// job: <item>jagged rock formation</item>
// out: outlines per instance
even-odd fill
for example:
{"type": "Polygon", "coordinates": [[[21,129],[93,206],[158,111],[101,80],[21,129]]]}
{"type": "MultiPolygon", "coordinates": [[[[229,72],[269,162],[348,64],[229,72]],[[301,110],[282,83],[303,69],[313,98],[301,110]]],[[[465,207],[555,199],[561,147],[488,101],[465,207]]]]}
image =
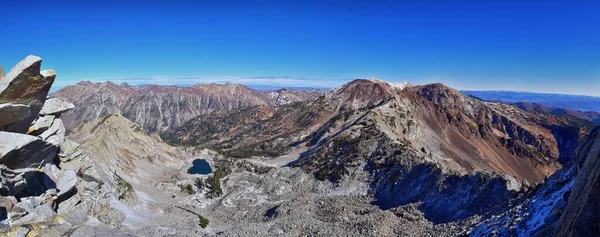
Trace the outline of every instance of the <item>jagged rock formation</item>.
{"type": "MultiPolygon", "coordinates": [[[[65,139],[66,130],[61,119],[63,113],[73,108],[73,104],[54,98],[46,99],[48,91],[55,77],[55,73],[50,70],[40,72],[41,58],[34,56],[28,56],[16,66],[4,77],[0,79],[0,107],[2,111],[3,123],[0,129],[0,204],[3,208],[0,212],[0,228],[4,231],[12,229],[12,233],[18,236],[36,236],[42,234],[41,229],[52,225],[63,231],[54,232],[55,228],[48,229],[43,234],[53,236],[70,232],[84,234],[89,226],[99,233],[108,233],[119,234],[119,231],[106,231],[106,223],[115,223],[115,218],[110,216],[117,214],[106,205],[113,190],[102,183],[89,167],[82,166],[84,160],[91,160],[79,150],[79,144],[65,139]]],[[[118,222],[111,227],[117,227],[118,222]]]]}
{"type": "Polygon", "coordinates": [[[34,56],[28,56],[11,69],[9,73],[0,79],[0,103],[4,104],[0,113],[5,114],[5,110],[8,117],[14,115],[18,117],[22,116],[27,118],[17,120],[7,125],[1,125],[5,131],[17,132],[21,133],[26,132],[30,124],[37,116],[42,107],[51,86],[54,81],[56,75],[54,71],[50,70],[40,71],[41,63],[41,58],[34,56]]]}
{"type": "Polygon", "coordinates": [[[600,113],[595,111],[577,111],[569,109],[564,108],[552,107],[545,106],[541,104],[537,103],[522,102],[518,102],[513,104],[523,110],[528,111],[532,111],[542,113],[547,113],[555,115],[568,115],[589,121],[593,122],[600,125],[600,113]]]}
{"type": "Polygon", "coordinates": [[[75,85],[66,87],[53,95],[75,104],[75,109],[63,116],[67,128],[73,130],[79,125],[99,119],[110,114],[119,114],[141,125],[149,132],[159,132],[178,127],[190,119],[199,115],[209,114],[215,111],[235,109],[249,106],[264,105],[269,106],[314,98],[322,94],[320,90],[283,90],[272,92],[260,92],[238,84],[198,84],[190,87],[162,86],[153,85],[147,86],[131,86],[125,83],[118,85],[111,82],[101,83],[81,82],[75,85]]]}

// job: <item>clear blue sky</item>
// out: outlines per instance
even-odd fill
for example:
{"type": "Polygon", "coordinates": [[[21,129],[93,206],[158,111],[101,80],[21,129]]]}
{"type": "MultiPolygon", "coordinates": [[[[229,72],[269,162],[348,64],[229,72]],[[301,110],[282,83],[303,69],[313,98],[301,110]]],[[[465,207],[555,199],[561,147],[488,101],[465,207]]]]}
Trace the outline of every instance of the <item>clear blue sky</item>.
{"type": "Polygon", "coordinates": [[[263,1],[250,3],[246,1],[220,1],[199,3],[170,1],[155,1],[142,4],[117,2],[81,1],[37,3],[1,0],[0,64],[9,68],[27,55],[34,54],[44,58],[44,68],[53,68],[58,72],[57,87],[83,80],[103,81],[109,79],[119,82],[126,81],[132,84],[190,84],[215,81],[228,81],[259,85],[272,83],[284,86],[336,86],[354,78],[378,78],[389,81],[409,81],[415,84],[442,82],[460,89],[510,90],[600,95],[600,3],[571,1],[562,3],[509,1],[494,3],[483,1],[423,1],[397,3],[393,1],[263,1]]]}

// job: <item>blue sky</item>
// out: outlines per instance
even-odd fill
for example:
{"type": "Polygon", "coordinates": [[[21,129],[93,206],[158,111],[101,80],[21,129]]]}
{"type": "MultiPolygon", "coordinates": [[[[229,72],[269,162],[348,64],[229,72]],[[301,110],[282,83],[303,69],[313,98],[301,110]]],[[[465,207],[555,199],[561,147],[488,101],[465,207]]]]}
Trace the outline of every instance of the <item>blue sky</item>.
{"type": "Polygon", "coordinates": [[[414,84],[441,82],[460,89],[491,90],[508,90],[595,95],[600,94],[600,4],[591,2],[504,1],[500,3],[481,1],[419,1],[412,2],[386,1],[217,1],[213,2],[191,1],[146,1],[142,4],[131,1],[69,1],[25,2],[0,0],[2,6],[0,42],[0,64],[9,68],[30,53],[44,58],[43,67],[55,69],[58,74],[56,87],[61,87],[81,80],[127,82],[131,84],[188,84],[229,81],[255,85],[334,87],[354,78],[378,78],[389,81],[409,81],[414,84]]]}

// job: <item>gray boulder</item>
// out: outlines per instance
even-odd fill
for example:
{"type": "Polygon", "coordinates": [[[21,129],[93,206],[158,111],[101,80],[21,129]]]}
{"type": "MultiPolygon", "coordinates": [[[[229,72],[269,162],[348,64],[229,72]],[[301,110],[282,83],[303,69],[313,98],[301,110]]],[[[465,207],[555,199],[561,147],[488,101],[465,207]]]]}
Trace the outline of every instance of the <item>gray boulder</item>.
{"type": "Polygon", "coordinates": [[[37,168],[41,167],[46,163],[52,162],[57,153],[57,147],[44,141],[37,137],[23,134],[4,132],[0,131],[0,163],[12,170],[26,168],[37,168]]]}
{"type": "Polygon", "coordinates": [[[40,115],[58,115],[74,108],[74,104],[61,100],[57,98],[51,98],[46,100],[40,112],[40,115]]]}
{"type": "Polygon", "coordinates": [[[47,115],[49,116],[38,117],[32,124],[28,131],[28,134],[39,134],[47,130],[52,124],[54,122],[55,116],[51,115],[47,115]]]}
{"type": "Polygon", "coordinates": [[[66,132],[66,130],[61,119],[56,118],[48,129],[38,136],[47,142],[56,146],[59,146],[64,140],[66,132]]]}
{"type": "Polygon", "coordinates": [[[81,196],[78,194],[73,195],[73,196],[66,200],[61,202],[58,207],[57,212],[59,214],[63,214],[73,209],[77,204],[81,202],[81,196]]]}
{"type": "Polygon", "coordinates": [[[5,104],[0,104],[0,129],[6,126],[18,121],[26,118],[30,116],[31,114],[31,110],[29,106],[21,104],[3,103],[5,104]]]}
{"type": "Polygon", "coordinates": [[[71,190],[75,188],[79,182],[79,179],[74,171],[61,171],[56,175],[58,175],[57,179],[55,179],[57,183],[58,194],[59,198],[60,198],[71,190]]]}
{"type": "Polygon", "coordinates": [[[27,235],[30,231],[28,228],[24,227],[18,227],[16,231],[13,233],[15,233],[15,237],[26,237],[27,235]]]}
{"type": "Polygon", "coordinates": [[[66,139],[61,143],[61,147],[59,155],[61,162],[66,162],[71,160],[71,159],[76,157],[81,154],[81,151],[77,150],[77,149],[81,144],[78,143],[74,141],[66,139]],[[75,153],[80,153],[78,154],[75,153]]]}
{"type": "Polygon", "coordinates": [[[15,226],[31,224],[39,223],[52,222],[57,213],[54,211],[50,205],[42,205],[35,207],[31,212],[24,216],[16,220],[12,221],[11,225],[15,226]]]}
{"type": "Polygon", "coordinates": [[[6,128],[6,131],[25,133],[33,121],[41,110],[50,88],[56,76],[55,72],[51,70],[40,71],[41,63],[41,58],[30,55],[13,67],[7,75],[0,79],[0,103],[14,103],[28,105],[31,109],[31,114],[26,118],[12,124],[6,128]]]}
{"type": "Polygon", "coordinates": [[[24,209],[25,210],[29,213],[33,212],[36,207],[43,204],[43,197],[39,196],[33,196],[31,197],[27,197],[21,198],[20,202],[19,202],[15,205],[17,206],[24,209]]]}

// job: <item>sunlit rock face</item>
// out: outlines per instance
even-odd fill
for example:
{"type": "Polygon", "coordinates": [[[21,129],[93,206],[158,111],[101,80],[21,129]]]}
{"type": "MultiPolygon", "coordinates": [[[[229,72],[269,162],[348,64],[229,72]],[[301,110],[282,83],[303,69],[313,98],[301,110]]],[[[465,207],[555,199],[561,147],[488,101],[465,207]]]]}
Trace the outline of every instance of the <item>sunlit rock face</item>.
{"type": "Polygon", "coordinates": [[[99,83],[82,82],[66,87],[57,92],[53,95],[75,104],[75,108],[71,112],[67,112],[63,117],[67,129],[74,130],[79,125],[99,119],[110,114],[117,114],[122,115],[132,121],[143,126],[148,132],[161,132],[177,128],[194,117],[212,113],[216,111],[227,110],[255,106],[273,106],[316,98],[324,93],[320,90],[292,90],[258,91],[239,84],[198,84],[188,87],[151,85],[147,86],[132,86],[125,83],[118,85],[111,82],[99,83]]]}

